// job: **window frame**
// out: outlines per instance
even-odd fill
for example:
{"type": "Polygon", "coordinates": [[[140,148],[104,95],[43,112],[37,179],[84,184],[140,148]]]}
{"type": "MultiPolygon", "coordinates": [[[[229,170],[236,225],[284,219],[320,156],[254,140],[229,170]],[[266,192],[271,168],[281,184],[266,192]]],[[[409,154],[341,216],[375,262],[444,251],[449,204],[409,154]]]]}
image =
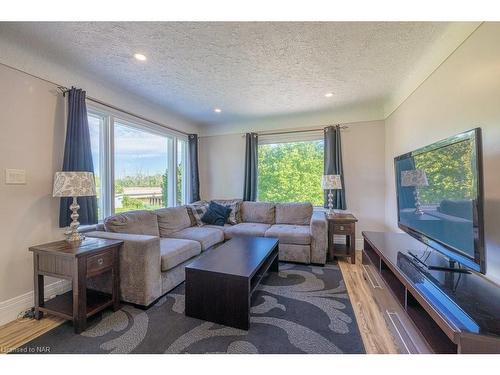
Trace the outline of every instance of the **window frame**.
{"type": "MultiPolygon", "coordinates": [[[[175,157],[174,165],[176,171],[178,163],[178,153],[179,141],[184,142],[185,148],[182,157],[182,162],[185,167],[182,176],[182,185],[181,189],[182,193],[182,197],[184,197],[184,203],[181,203],[181,205],[185,204],[191,201],[189,183],[190,185],[190,180],[189,175],[190,167],[189,163],[188,150],[189,145],[188,140],[188,136],[184,139],[178,138],[174,139],[175,147],[174,153],[175,157]]],[[[173,187],[175,191],[173,195],[174,199],[174,205],[177,206],[177,181],[175,181],[175,185],[173,187]]],[[[175,173],[175,179],[177,179],[177,173],[175,173]]]]}
{"type": "Polygon", "coordinates": [[[190,177],[189,160],[187,147],[188,145],[188,135],[168,129],[113,109],[92,102],[87,104],[87,115],[95,116],[104,119],[100,131],[99,149],[101,184],[102,218],[115,214],[115,140],[114,136],[115,124],[119,123],[134,129],[146,132],[167,138],[168,145],[167,150],[169,163],[168,170],[175,173],[169,173],[169,185],[168,200],[164,207],[174,207],[177,200],[176,193],[177,175],[176,171],[177,165],[177,141],[181,140],[185,142],[186,148],[184,157],[186,162],[186,169],[183,174],[183,189],[184,195],[183,204],[187,204],[190,200],[190,177]]]}

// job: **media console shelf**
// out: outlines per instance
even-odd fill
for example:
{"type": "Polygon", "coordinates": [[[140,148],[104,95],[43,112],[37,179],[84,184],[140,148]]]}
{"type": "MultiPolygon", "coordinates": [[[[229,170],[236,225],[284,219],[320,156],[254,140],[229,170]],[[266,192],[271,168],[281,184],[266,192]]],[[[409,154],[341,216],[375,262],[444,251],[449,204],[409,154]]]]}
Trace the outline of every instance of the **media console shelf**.
{"type": "Polygon", "coordinates": [[[429,270],[413,260],[409,252],[433,264],[445,266],[448,264],[447,258],[406,234],[402,233],[376,232],[363,232],[364,243],[363,256],[363,264],[373,265],[392,293],[435,353],[500,353],[500,287],[490,281],[481,275],[474,272],[469,273],[429,270]]]}

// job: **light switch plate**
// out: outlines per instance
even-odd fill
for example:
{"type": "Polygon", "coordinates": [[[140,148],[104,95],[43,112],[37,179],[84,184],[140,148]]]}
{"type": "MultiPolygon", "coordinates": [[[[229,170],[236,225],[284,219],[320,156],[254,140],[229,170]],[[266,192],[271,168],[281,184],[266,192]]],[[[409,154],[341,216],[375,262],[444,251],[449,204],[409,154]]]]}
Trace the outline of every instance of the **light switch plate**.
{"type": "Polygon", "coordinates": [[[26,184],[26,171],[21,169],[5,169],[5,183],[8,184],[15,185],[19,185],[26,184]]]}

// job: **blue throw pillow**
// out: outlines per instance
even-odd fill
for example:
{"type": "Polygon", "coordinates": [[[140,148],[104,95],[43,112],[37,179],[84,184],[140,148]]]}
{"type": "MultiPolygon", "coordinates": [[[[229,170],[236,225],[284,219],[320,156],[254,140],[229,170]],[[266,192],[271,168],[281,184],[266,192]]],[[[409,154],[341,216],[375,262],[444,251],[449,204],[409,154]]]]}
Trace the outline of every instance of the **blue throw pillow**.
{"type": "Polygon", "coordinates": [[[209,224],[220,226],[224,226],[225,223],[231,211],[231,209],[213,202],[211,202],[208,209],[201,219],[204,223],[209,224]]]}
{"type": "Polygon", "coordinates": [[[216,211],[208,209],[201,219],[204,223],[213,225],[224,226],[225,221],[223,216],[217,213],[216,211]]]}
{"type": "Polygon", "coordinates": [[[232,210],[231,208],[214,202],[212,200],[209,205],[209,209],[211,209],[221,215],[227,220],[232,210]]]}

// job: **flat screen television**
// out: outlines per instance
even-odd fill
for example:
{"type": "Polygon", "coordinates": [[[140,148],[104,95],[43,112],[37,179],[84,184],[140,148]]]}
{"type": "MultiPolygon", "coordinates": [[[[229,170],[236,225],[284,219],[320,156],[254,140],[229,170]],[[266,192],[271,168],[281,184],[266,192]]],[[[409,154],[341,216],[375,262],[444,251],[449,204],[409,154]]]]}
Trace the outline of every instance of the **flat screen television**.
{"type": "Polygon", "coordinates": [[[483,185],[481,128],[476,128],[395,158],[395,170],[398,213],[398,226],[407,233],[448,257],[453,265],[457,262],[461,265],[485,274],[484,224],[483,215],[483,185]]]}

